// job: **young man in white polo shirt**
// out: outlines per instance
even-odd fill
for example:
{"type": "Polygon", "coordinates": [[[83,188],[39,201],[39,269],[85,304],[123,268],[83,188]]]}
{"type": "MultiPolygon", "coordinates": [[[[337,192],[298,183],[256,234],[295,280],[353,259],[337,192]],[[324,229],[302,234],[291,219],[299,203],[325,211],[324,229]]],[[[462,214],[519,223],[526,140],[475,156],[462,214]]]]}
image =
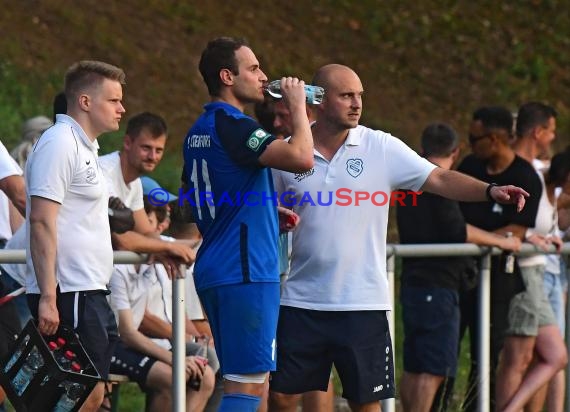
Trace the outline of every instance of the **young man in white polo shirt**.
{"type": "Polygon", "coordinates": [[[322,105],[315,105],[316,122],[312,128],[314,143],[314,169],[299,175],[275,170],[275,186],[279,194],[293,192],[294,196],[279,196],[284,205],[290,204],[302,219],[293,234],[291,271],[283,289],[277,336],[277,371],[272,373],[270,411],[292,411],[300,393],[312,390],[326,390],[330,371],[334,362],[343,385],[343,394],[354,411],[380,411],[379,400],[394,397],[394,385],[392,351],[386,311],[391,310],[386,273],[386,238],[389,200],[392,191],[398,188],[413,191],[424,190],[457,200],[482,201],[490,197],[498,201],[515,203],[522,209],[526,192],[513,186],[493,186],[458,173],[435,167],[393,136],[358,125],[362,110],[362,85],[356,73],[346,66],[331,64],[317,70],[313,84],[324,87],[326,92],[322,105]]]}
{"type": "MultiPolygon", "coordinates": [[[[65,94],[67,98],[67,115],[58,114],[56,124],[42,135],[28,159],[26,170],[28,246],[26,287],[31,311],[37,320],[40,333],[53,336],[60,323],[72,326],[103,379],[107,377],[111,358],[118,335],[115,319],[106,299],[107,288],[113,269],[113,256],[108,215],[108,191],[98,163],[98,136],[106,132],[118,130],[120,120],[125,111],[122,102],[122,85],[126,76],[120,68],[98,61],[80,61],[70,67],[65,76],[65,94]]],[[[104,389],[103,382],[99,382],[82,407],[82,411],[97,411],[103,399],[104,389]]]]}

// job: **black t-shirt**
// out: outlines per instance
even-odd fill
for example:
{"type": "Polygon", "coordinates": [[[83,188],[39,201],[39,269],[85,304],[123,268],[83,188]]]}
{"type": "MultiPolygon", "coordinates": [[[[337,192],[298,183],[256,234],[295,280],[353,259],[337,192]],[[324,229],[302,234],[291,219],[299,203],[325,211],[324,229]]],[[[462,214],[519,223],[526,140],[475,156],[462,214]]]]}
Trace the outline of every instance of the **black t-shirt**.
{"type": "MultiPolygon", "coordinates": [[[[431,193],[424,192],[417,196],[417,204],[413,206],[411,197],[406,197],[404,201],[405,206],[397,205],[397,223],[401,244],[457,243],[464,243],[466,239],[466,225],[457,202],[431,193]]],[[[420,258],[404,258],[402,270],[402,285],[420,287],[443,287],[457,290],[460,284],[460,280],[468,265],[472,264],[472,257],[422,257],[420,258]]]]}
{"type": "Polygon", "coordinates": [[[484,162],[469,154],[463,161],[457,169],[461,172],[489,183],[493,182],[499,185],[513,185],[521,187],[530,194],[522,211],[517,213],[515,205],[500,205],[494,202],[463,202],[459,204],[466,222],[485,230],[492,231],[510,224],[516,224],[530,228],[534,228],[542,189],[540,180],[533,166],[521,157],[516,156],[511,164],[501,173],[492,175],[488,173],[484,162]]]}

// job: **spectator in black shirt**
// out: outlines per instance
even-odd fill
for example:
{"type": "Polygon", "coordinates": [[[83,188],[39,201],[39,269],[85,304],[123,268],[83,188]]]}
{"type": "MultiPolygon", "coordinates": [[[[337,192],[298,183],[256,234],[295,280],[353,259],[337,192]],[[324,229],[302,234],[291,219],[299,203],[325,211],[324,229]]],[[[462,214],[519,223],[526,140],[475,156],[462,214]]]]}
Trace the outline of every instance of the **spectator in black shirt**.
{"type": "MultiPolygon", "coordinates": [[[[564,347],[551,336],[543,333],[544,328],[538,328],[537,337],[515,331],[530,317],[539,315],[531,311],[522,311],[520,303],[525,291],[536,292],[533,288],[528,288],[517,262],[514,274],[506,274],[500,261],[496,256],[491,263],[491,350],[492,366],[491,381],[493,385],[495,368],[505,340],[505,348],[501,355],[501,365],[497,380],[497,411],[520,411],[528,399],[540,385],[548,380],[554,372],[553,366],[562,360],[564,347]],[[532,357],[533,349],[541,356],[541,362],[531,366],[525,374],[526,366],[532,357]],[[515,394],[506,386],[519,388],[515,394]]],[[[542,188],[538,175],[530,163],[516,154],[509,145],[513,122],[511,112],[503,107],[483,107],[474,112],[469,131],[469,139],[473,154],[465,158],[457,170],[481,180],[498,184],[505,182],[524,188],[530,195],[525,208],[519,214],[513,207],[500,205],[494,202],[461,204],[462,211],[468,223],[499,234],[510,232],[521,240],[525,239],[527,229],[535,226],[536,219],[542,188]]],[[[477,325],[476,306],[477,298],[474,292],[471,296],[462,297],[462,321],[469,320],[470,336],[476,336],[477,325]]],[[[471,384],[475,386],[475,377],[477,357],[477,340],[471,339],[471,357],[472,361],[471,384]]],[[[466,401],[474,406],[476,402],[466,401]]]]}
{"type": "MultiPolygon", "coordinates": [[[[473,263],[472,257],[432,257],[428,258],[404,258],[401,282],[401,296],[404,326],[404,372],[400,386],[403,411],[427,412],[431,409],[435,394],[444,379],[454,377],[456,372],[460,322],[459,293],[463,275],[473,263]]],[[[510,250],[519,250],[521,243],[518,238],[507,238],[466,224],[457,202],[434,194],[425,192],[418,197],[415,207],[411,201],[399,205],[397,212],[397,222],[401,243],[415,244],[432,243],[461,243],[468,242],[501,247],[510,250]]],[[[458,136],[449,125],[437,123],[428,126],[423,132],[421,141],[423,156],[441,168],[450,169],[459,155],[458,136]]]]}

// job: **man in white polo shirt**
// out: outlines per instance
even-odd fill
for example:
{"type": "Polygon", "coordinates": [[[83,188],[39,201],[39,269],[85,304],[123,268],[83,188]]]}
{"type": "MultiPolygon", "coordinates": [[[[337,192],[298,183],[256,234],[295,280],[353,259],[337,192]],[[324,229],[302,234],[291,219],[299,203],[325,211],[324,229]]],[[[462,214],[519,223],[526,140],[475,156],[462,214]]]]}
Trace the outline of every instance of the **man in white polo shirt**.
{"type": "MultiPolygon", "coordinates": [[[[67,98],[67,115],[59,114],[55,125],[42,135],[29,156],[26,167],[28,245],[26,286],[30,308],[42,334],[54,335],[60,323],[73,327],[84,347],[103,379],[107,377],[111,358],[118,335],[115,319],[106,299],[107,288],[113,269],[113,256],[108,215],[108,191],[97,161],[99,148],[97,138],[102,133],[118,130],[120,121],[125,110],[122,104],[122,85],[126,76],[120,68],[98,61],[80,61],[70,67],[65,76],[65,94],[67,98]]],[[[82,407],[82,411],[96,411],[102,403],[104,392],[103,382],[99,382],[82,407]]]]}
{"type": "Polygon", "coordinates": [[[343,394],[353,410],[380,411],[379,400],[394,397],[394,382],[391,341],[386,314],[391,308],[386,271],[386,235],[391,192],[399,188],[411,191],[425,190],[457,200],[483,201],[490,197],[497,201],[515,203],[522,209],[526,192],[514,186],[494,186],[455,172],[439,168],[419,156],[401,141],[387,133],[369,129],[358,124],[362,110],[362,85],[356,73],[346,66],[332,64],[319,68],[312,83],[326,90],[323,102],[314,108],[317,119],[312,129],[314,141],[314,169],[302,174],[274,171],[275,187],[284,206],[290,205],[302,218],[294,233],[290,274],[283,288],[277,336],[277,371],[272,374],[270,411],[292,411],[301,393],[312,390],[326,390],[331,366],[335,365],[343,386],[343,394]]]}

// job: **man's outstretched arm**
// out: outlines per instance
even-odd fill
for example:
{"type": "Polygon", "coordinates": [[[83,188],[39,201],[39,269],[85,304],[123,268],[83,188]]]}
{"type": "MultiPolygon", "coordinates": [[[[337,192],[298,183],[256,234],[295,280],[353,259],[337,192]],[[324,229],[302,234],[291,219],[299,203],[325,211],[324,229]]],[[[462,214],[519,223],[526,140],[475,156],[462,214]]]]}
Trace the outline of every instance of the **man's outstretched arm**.
{"type": "Polygon", "coordinates": [[[480,202],[492,199],[498,203],[505,204],[516,204],[519,212],[522,210],[525,204],[525,198],[530,195],[522,188],[510,185],[504,186],[498,186],[484,182],[459,172],[440,168],[435,168],[430,174],[421,189],[453,200],[468,202],[480,202]]]}

